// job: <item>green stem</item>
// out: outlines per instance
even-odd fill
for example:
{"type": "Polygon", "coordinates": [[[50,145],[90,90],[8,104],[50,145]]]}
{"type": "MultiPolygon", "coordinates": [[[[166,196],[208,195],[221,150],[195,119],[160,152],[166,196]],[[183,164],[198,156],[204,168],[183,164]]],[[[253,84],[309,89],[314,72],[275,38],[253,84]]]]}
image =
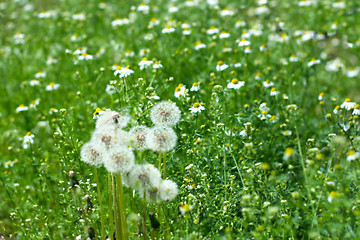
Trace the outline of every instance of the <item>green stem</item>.
{"type": "Polygon", "coordinates": [[[110,227],[110,231],[109,235],[111,240],[114,240],[114,235],[113,237],[114,229],[114,224],[112,206],[112,197],[113,195],[111,181],[111,174],[112,173],[108,172],[108,205],[109,215],[110,227]]]}
{"type": "Polygon", "coordinates": [[[112,186],[113,198],[114,214],[115,218],[116,234],[116,239],[123,239],[119,236],[121,236],[121,227],[119,223],[119,219],[117,213],[117,208],[116,193],[115,188],[114,175],[112,175],[112,186]]]}
{"type": "Polygon", "coordinates": [[[98,167],[94,166],[94,170],[96,179],[98,195],[98,198],[100,207],[101,223],[101,238],[104,239],[105,239],[104,221],[104,213],[103,209],[102,198],[100,186],[99,181],[97,170],[97,168],[98,167]]]}
{"type": "Polygon", "coordinates": [[[117,194],[119,207],[118,213],[121,220],[121,227],[123,239],[128,239],[127,223],[126,218],[125,203],[123,189],[122,181],[120,172],[118,173],[116,177],[117,190],[117,194]]]}

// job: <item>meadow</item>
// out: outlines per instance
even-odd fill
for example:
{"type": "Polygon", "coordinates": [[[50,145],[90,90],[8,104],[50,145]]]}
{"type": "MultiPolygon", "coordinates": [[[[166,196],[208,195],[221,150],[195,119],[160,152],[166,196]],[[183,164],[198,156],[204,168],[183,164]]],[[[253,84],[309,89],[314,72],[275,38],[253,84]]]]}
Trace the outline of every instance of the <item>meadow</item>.
{"type": "Polygon", "coordinates": [[[146,0],[107,1],[93,0],[9,0],[0,2],[0,184],[0,239],[277,239],[360,239],[360,198],[358,185],[360,176],[359,92],[360,70],[360,4],[355,0],[342,1],[330,0],[146,0]]]}

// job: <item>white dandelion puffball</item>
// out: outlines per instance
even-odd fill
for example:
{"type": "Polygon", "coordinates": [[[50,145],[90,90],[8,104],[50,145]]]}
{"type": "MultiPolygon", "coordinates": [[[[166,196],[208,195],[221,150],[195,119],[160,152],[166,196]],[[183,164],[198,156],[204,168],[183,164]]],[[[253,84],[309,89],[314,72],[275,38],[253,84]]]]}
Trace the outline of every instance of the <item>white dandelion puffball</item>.
{"type": "Polygon", "coordinates": [[[93,142],[88,142],[83,145],[80,152],[81,160],[86,163],[96,166],[101,164],[103,161],[103,155],[101,149],[97,145],[92,143],[93,142]]]}
{"type": "Polygon", "coordinates": [[[178,193],[178,187],[176,183],[170,180],[164,180],[160,185],[159,196],[160,194],[160,199],[163,201],[169,201],[174,200],[178,193]]]}
{"type": "Polygon", "coordinates": [[[148,147],[146,143],[146,139],[148,135],[149,129],[148,127],[141,125],[137,126],[136,126],[131,129],[130,130],[129,134],[130,140],[132,144],[130,145],[134,146],[134,148],[141,151],[147,149],[148,149],[148,147]]]}
{"type": "Polygon", "coordinates": [[[155,126],[149,130],[148,136],[146,139],[146,143],[150,149],[151,149],[156,152],[167,152],[171,150],[175,147],[177,142],[177,138],[176,134],[174,130],[170,128],[162,126],[155,126]]]}
{"type": "Polygon", "coordinates": [[[130,120],[130,118],[128,114],[126,113],[120,113],[115,111],[107,110],[98,118],[98,119],[96,122],[96,128],[99,128],[105,126],[112,126],[118,128],[122,128],[126,127],[130,120]]]}
{"type": "Polygon", "coordinates": [[[168,126],[170,127],[175,125],[179,122],[181,114],[181,112],[175,103],[164,101],[162,101],[155,105],[151,110],[150,117],[152,121],[155,125],[163,125],[168,126]]]}
{"type": "Polygon", "coordinates": [[[111,148],[115,143],[116,136],[115,134],[115,130],[113,127],[109,126],[105,126],[103,127],[97,128],[93,131],[92,135],[91,140],[94,144],[100,148],[107,149],[111,148]]]}
{"type": "Polygon", "coordinates": [[[107,170],[112,173],[125,173],[129,171],[134,165],[134,162],[135,158],[134,154],[129,148],[125,147],[118,147],[114,149],[112,149],[104,154],[104,165],[107,170]]]}
{"type": "Polygon", "coordinates": [[[159,186],[161,179],[161,174],[157,168],[156,168],[151,164],[146,164],[142,165],[135,165],[130,172],[129,177],[129,185],[136,190],[137,190],[141,193],[148,189],[156,188],[159,186]]]}

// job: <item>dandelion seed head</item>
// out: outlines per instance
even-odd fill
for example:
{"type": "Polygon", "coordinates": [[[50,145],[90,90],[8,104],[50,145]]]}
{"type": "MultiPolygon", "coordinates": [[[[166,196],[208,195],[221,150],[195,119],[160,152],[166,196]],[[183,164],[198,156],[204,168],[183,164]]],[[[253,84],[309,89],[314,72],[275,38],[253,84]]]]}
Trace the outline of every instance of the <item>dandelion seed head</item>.
{"type": "Polygon", "coordinates": [[[175,125],[179,122],[181,114],[180,110],[179,109],[176,105],[176,104],[172,102],[162,101],[154,106],[151,110],[150,117],[152,121],[155,125],[159,125],[168,126],[170,127],[175,125]]]}
{"type": "Polygon", "coordinates": [[[119,146],[117,147],[112,149],[104,154],[104,165],[107,170],[112,173],[125,173],[129,171],[134,165],[134,161],[135,157],[133,152],[127,147],[123,146],[119,146]]]}
{"type": "Polygon", "coordinates": [[[130,119],[129,115],[125,112],[121,113],[115,111],[107,110],[97,119],[96,124],[96,128],[99,128],[105,126],[110,126],[118,128],[122,128],[126,127],[130,120],[130,119]]]}
{"type": "Polygon", "coordinates": [[[176,197],[178,193],[178,187],[176,183],[170,180],[164,180],[160,185],[159,191],[160,199],[163,201],[170,201],[176,198],[176,197]]]}
{"type": "Polygon", "coordinates": [[[136,190],[137,190],[141,193],[149,189],[156,188],[158,188],[161,180],[161,175],[158,169],[156,168],[151,164],[144,164],[142,165],[134,165],[129,174],[129,185],[136,190]]]}
{"type": "Polygon", "coordinates": [[[131,145],[135,147],[135,149],[142,151],[143,150],[147,149],[148,147],[146,143],[146,139],[148,135],[149,129],[149,128],[145,126],[139,125],[140,126],[136,126],[131,129],[130,130],[129,134],[131,143],[132,143],[131,145]]]}
{"type": "Polygon", "coordinates": [[[88,142],[83,145],[80,152],[81,159],[82,161],[91,165],[97,166],[101,164],[103,162],[102,159],[103,154],[102,153],[102,149],[92,142],[88,142]]]}
{"type": "Polygon", "coordinates": [[[148,136],[146,139],[146,144],[147,144],[149,148],[156,152],[167,152],[171,150],[176,146],[177,138],[176,134],[173,129],[167,127],[161,126],[155,126],[149,130],[148,136]]]}

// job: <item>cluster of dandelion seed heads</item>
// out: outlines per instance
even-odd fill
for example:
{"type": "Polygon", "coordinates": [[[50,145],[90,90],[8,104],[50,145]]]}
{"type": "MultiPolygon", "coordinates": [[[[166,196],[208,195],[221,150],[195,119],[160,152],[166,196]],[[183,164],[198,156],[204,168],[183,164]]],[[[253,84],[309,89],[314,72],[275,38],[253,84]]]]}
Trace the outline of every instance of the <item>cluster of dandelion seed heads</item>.
{"type": "Polygon", "coordinates": [[[133,150],[143,151],[149,149],[155,152],[167,152],[171,150],[176,146],[177,138],[175,131],[171,127],[179,123],[181,112],[175,103],[165,102],[161,102],[152,108],[150,117],[155,126],[149,127],[142,125],[133,126],[128,132],[123,129],[130,123],[130,118],[126,111],[122,112],[118,112],[110,110],[100,111],[97,116],[96,127],[92,134],[90,142],[84,144],[80,154],[83,161],[91,165],[97,166],[104,165],[108,172],[121,174],[124,185],[131,187],[138,192],[139,196],[150,202],[169,201],[175,198],[178,193],[178,188],[176,183],[170,180],[162,180],[160,171],[151,164],[137,164],[133,150]]]}

